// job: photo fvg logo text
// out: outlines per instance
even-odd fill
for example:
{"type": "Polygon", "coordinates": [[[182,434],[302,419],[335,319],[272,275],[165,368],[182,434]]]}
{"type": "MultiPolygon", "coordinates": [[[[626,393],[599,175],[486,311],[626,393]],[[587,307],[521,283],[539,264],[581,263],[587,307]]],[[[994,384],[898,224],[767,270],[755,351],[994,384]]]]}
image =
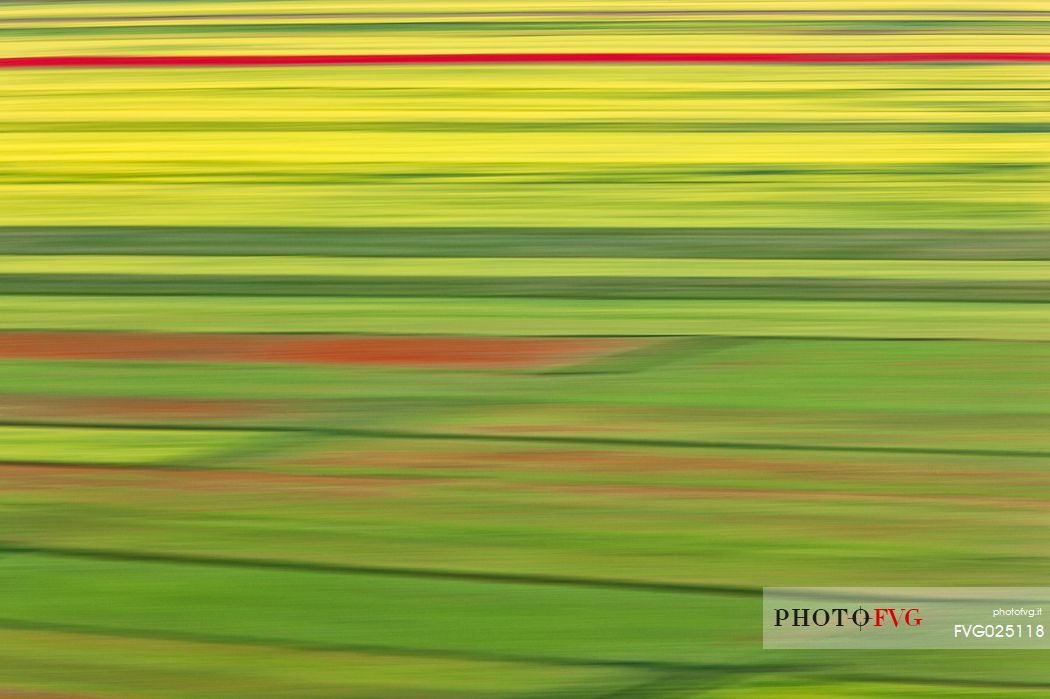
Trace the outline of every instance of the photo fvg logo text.
{"type": "Polygon", "coordinates": [[[763,598],[763,647],[768,649],[845,648],[1050,648],[1041,619],[1044,607],[1050,607],[1050,588],[974,588],[765,588],[763,598]]]}
{"type": "Polygon", "coordinates": [[[915,607],[909,608],[879,607],[870,610],[862,607],[851,610],[839,607],[830,609],[822,608],[813,609],[807,608],[776,608],[775,613],[775,626],[779,627],[787,623],[793,626],[807,627],[811,625],[822,627],[832,624],[841,628],[851,623],[859,629],[871,625],[876,628],[891,625],[896,628],[903,626],[920,626],[922,621],[919,608],[915,607]]]}

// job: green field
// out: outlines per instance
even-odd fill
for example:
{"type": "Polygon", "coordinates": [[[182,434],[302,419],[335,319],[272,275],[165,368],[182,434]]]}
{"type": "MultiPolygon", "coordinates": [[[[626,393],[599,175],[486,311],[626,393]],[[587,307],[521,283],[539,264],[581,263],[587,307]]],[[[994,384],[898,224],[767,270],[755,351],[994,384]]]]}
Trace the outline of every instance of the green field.
{"type": "MultiPolygon", "coordinates": [[[[1050,691],[1045,653],[1022,651],[763,651],[759,616],[763,586],[1041,586],[1050,574],[1050,96],[1041,64],[893,65],[546,65],[2,70],[0,130],[0,696],[52,699],[633,699],[899,697],[1042,697],[1050,691]],[[177,344],[181,333],[382,336],[410,347],[414,337],[652,338],[645,346],[562,363],[506,368],[288,361],[217,362],[177,347],[148,359],[68,357],[86,331],[149,333],[177,344]]],[[[585,51],[1037,51],[1045,48],[1050,16],[1039,2],[660,2],[524,0],[499,8],[474,2],[128,2],[8,3],[0,6],[4,56],[585,51]]]]}

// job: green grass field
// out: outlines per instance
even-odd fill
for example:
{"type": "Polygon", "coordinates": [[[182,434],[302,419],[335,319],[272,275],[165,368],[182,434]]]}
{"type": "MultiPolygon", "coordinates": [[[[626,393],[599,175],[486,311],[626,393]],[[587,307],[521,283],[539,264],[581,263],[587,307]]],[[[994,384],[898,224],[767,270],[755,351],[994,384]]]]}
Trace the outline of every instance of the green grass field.
{"type": "MultiPolygon", "coordinates": [[[[1050,571],[1050,196],[1050,109],[1044,65],[963,63],[899,65],[546,65],[2,70],[0,134],[0,696],[78,699],[619,699],[902,697],[1044,697],[1050,690],[1045,653],[1022,651],[762,651],[761,588],[777,586],[1042,585],[1050,571]],[[652,337],[644,346],[561,364],[507,367],[210,360],[173,346],[150,359],[71,358],[82,331],[147,332],[178,343],[181,333],[384,335],[410,348],[413,337],[652,337]]],[[[1036,51],[1044,48],[1050,17],[1038,2],[662,2],[651,7],[617,0],[521,0],[504,9],[473,2],[129,2],[9,3],[0,7],[4,56],[179,54],[617,51],[1036,51]]]]}

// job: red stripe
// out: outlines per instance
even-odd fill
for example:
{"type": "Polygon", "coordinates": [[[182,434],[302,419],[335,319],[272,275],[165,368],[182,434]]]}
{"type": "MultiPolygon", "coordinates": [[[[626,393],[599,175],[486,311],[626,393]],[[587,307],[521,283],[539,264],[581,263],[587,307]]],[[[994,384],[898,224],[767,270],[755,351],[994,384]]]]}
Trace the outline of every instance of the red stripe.
{"type": "Polygon", "coordinates": [[[388,64],[476,64],[499,63],[833,63],[929,63],[952,62],[1050,62],[1050,52],[840,52],[836,53],[507,53],[405,54],[365,55],[361,54],[309,55],[202,55],[158,56],[49,56],[0,58],[0,68],[61,67],[153,67],[157,66],[196,67],[388,64]]]}

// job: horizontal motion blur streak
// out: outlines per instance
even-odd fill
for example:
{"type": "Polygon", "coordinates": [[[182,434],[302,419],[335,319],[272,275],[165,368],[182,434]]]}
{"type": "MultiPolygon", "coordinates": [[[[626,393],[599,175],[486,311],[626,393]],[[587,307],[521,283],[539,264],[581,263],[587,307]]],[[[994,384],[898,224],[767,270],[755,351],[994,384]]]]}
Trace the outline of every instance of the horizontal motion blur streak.
{"type": "Polygon", "coordinates": [[[186,67],[200,66],[205,67],[304,65],[409,64],[570,63],[811,63],[822,64],[875,63],[953,63],[957,62],[1026,63],[1050,62],[1050,52],[839,52],[819,53],[780,52],[776,53],[454,53],[432,54],[340,54],[318,55],[205,55],[43,56],[0,58],[0,68],[67,67],[144,67],[163,66],[186,67]]]}

